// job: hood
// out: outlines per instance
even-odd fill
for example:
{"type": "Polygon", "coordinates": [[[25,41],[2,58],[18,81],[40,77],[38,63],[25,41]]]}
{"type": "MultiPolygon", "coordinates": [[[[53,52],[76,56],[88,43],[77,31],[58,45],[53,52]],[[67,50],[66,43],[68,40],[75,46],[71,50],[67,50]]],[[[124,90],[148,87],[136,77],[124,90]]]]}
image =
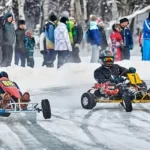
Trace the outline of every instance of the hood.
{"type": "Polygon", "coordinates": [[[12,17],[14,16],[12,14],[8,12],[8,13],[5,14],[4,17],[7,23],[7,18],[12,17]]]}

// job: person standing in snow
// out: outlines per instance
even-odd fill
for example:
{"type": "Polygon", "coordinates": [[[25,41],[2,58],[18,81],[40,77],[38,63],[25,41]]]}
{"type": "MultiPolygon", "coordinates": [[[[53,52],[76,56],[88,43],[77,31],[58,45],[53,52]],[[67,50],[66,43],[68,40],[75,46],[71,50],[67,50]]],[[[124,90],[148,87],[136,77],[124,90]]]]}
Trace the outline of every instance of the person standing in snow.
{"type": "Polygon", "coordinates": [[[80,63],[81,61],[79,54],[80,50],[80,45],[83,39],[83,30],[80,24],[77,23],[77,21],[75,21],[75,26],[76,36],[74,38],[74,43],[73,47],[72,58],[74,63],[80,63]]]}
{"type": "Polygon", "coordinates": [[[142,59],[143,61],[143,31],[144,30],[140,31],[138,39],[139,45],[141,47],[141,51],[142,59]]]}
{"type": "Polygon", "coordinates": [[[56,54],[54,50],[54,40],[55,42],[54,35],[54,31],[56,26],[57,20],[57,16],[53,14],[51,16],[50,14],[49,21],[45,26],[45,30],[46,42],[47,53],[46,64],[47,67],[54,67],[54,64],[53,64],[56,58],[56,54]]]}
{"type": "Polygon", "coordinates": [[[131,32],[129,28],[128,29],[129,20],[126,18],[124,18],[120,20],[120,24],[121,30],[120,32],[122,36],[123,42],[124,44],[122,48],[121,47],[122,60],[130,60],[130,50],[134,49],[133,48],[133,40],[131,32]]]}
{"type": "Polygon", "coordinates": [[[31,67],[32,69],[34,66],[34,55],[33,57],[34,54],[35,40],[34,38],[31,30],[27,30],[25,33],[25,39],[24,39],[26,54],[27,62],[27,66],[31,67]]]}
{"type": "Polygon", "coordinates": [[[150,61],[150,12],[148,18],[144,21],[143,28],[143,60],[146,61],[150,61]]]}
{"type": "Polygon", "coordinates": [[[26,53],[25,48],[24,40],[25,36],[25,20],[19,20],[18,23],[18,29],[15,31],[16,35],[15,51],[15,65],[18,65],[19,63],[19,58],[21,61],[21,66],[24,67],[25,67],[25,60],[26,58],[25,51],[26,53]]]}
{"type": "Polygon", "coordinates": [[[13,17],[11,13],[7,13],[3,16],[5,17],[5,22],[3,30],[3,45],[2,50],[3,54],[2,67],[6,67],[11,66],[12,59],[13,53],[13,46],[15,42],[15,31],[13,23],[13,17]]]}
{"type": "Polygon", "coordinates": [[[100,34],[96,20],[97,20],[97,17],[93,15],[92,15],[90,23],[90,27],[89,31],[90,29],[91,42],[92,48],[92,52],[91,63],[98,63],[100,50],[101,50],[100,44],[101,44],[100,34]]]}
{"type": "Polygon", "coordinates": [[[114,24],[112,27],[113,32],[112,32],[110,36],[111,42],[111,48],[114,55],[115,61],[121,61],[121,46],[123,45],[123,41],[122,37],[120,33],[120,25],[118,24],[114,24]]]}
{"type": "Polygon", "coordinates": [[[103,25],[103,21],[99,18],[97,18],[97,22],[99,31],[100,31],[101,45],[101,50],[105,50],[108,46],[108,44],[105,31],[103,25]]]}
{"type": "Polygon", "coordinates": [[[0,64],[2,64],[2,59],[3,53],[2,52],[3,38],[3,29],[5,21],[3,16],[1,16],[0,19],[0,64]]]}
{"type": "Polygon", "coordinates": [[[68,20],[66,17],[62,17],[60,20],[60,22],[58,26],[56,28],[54,32],[55,46],[55,51],[57,51],[58,55],[57,69],[58,68],[60,68],[67,60],[69,53],[70,52],[72,52],[72,48],[71,43],[69,37],[68,31],[66,25],[66,24],[68,20]]]}

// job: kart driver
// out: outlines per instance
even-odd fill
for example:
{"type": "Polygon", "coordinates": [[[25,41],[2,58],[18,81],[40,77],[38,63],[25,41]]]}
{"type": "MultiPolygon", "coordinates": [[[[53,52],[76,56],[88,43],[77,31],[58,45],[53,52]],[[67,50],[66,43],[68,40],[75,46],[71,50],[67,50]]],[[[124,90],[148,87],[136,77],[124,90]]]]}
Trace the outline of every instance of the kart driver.
{"type": "Polygon", "coordinates": [[[136,69],[132,67],[131,67],[128,69],[125,68],[118,65],[119,64],[114,64],[114,57],[112,52],[108,50],[105,50],[101,52],[100,55],[99,59],[102,66],[95,70],[94,72],[94,76],[95,80],[99,83],[111,82],[112,83],[119,83],[124,81],[124,79],[120,76],[125,76],[126,78],[128,72],[129,73],[135,73],[136,71],[136,69]]]}
{"type": "MultiPolygon", "coordinates": [[[[18,89],[20,93],[21,96],[20,101],[21,102],[29,102],[30,100],[30,94],[27,92],[26,91],[23,95],[22,92],[20,90],[19,85],[18,87],[17,83],[13,82],[18,89]]],[[[9,79],[9,77],[7,73],[8,72],[2,71],[0,73],[0,80],[4,77],[9,79]]],[[[5,94],[5,92],[0,86],[0,95],[4,95],[2,94],[5,94]]],[[[18,99],[12,96],[16,103],[17,101],[18,103],[18,99]]],[[[2,97],[2,96],[0,96],[0,100],[4,99],[2,97]]],[[[21,105],[24,106],[28,106],[26,105],[21,105]]],[[[22,108],[25,109],[27,108],[22,108]]]]}

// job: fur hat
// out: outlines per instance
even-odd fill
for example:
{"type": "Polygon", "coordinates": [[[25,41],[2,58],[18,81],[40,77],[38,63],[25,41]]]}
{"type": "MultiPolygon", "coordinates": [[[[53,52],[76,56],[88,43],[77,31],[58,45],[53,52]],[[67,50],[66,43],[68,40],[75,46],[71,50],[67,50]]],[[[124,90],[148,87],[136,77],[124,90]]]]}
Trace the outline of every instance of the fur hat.
{"type": "Polygon", "coordinates": [[[50,14],[49,20],[53,22],[56,21],[57,21],[57,16],[53,14],[51,16],[50,14]]]}
{"type": "Polygon", "coordinates": [[[18,20],[18,25],[25,25],[25,20],[18,20]]]}
{"type": "Polygon", "coordinates": [[[65,17],[61,17],[60,22],[66,24],[66,23],[68,20],[69,19],[65,17]]]}

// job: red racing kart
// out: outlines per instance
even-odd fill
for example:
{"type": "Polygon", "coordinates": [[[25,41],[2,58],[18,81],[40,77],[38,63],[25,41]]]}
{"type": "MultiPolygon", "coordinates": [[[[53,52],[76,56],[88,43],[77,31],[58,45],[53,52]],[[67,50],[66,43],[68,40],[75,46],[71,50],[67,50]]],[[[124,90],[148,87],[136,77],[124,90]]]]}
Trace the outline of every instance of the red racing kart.
{"type": "Polygon", "coordinates": [[[42,100],[41,103],[41,108],[36,107],[40,104],[36,103],[33,103],[25,98],[29,96],[29,93],[25,92],[27,93],[23,94],[23,97],[20,91],[16,85],[11,81],[7,78],[3,77],[4,78],[0,78],[0,116],[7,117],[9,117],[11,113],[16,113],[25,112],[25,113],[29,112],[33,113],[40,112],[42,111],[44,119],[50,119],[51,117],[51,109],[49,101],[46,99],[42,100]]]}

